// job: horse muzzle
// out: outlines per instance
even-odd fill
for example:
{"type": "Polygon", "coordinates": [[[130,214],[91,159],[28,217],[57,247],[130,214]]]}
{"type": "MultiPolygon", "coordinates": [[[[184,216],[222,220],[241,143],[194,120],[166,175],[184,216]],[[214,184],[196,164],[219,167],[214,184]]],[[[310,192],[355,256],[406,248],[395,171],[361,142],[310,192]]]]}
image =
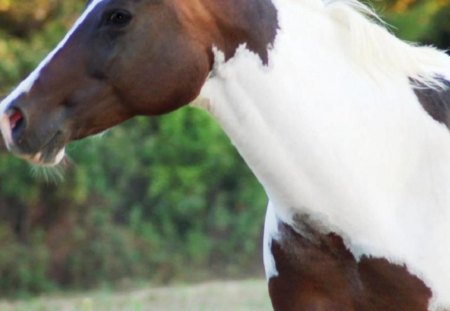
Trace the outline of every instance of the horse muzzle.
{"type": "Polygon", "coordinates": [[[0,115],[0,128],[5,144],[9,151],[18,156],[25,159],[31,163],[43,166],[52,166],[61,162],[64,157],[64,151],[65,141],[63,132],[54,128],[52,125],[47,124],[44,129],[33,129],[30,125],[29,118],[24,110],[16,106],[9,107],[0,115]]]}

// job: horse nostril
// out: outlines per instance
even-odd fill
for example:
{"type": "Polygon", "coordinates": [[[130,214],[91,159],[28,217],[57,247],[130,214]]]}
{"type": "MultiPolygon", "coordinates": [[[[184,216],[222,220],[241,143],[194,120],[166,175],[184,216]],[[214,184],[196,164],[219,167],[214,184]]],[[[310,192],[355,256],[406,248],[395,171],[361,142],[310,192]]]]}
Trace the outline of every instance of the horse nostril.
{"type": "Polygon", "coordinates": [[[9,119],[10,123],[11,131],[15,131],[14,130],[22,125],[24,118],[22,113],[19,109],[13,108],[9,114],[9,119]]]}
{"type": "Polygon", "coordinates": [[[21,135],[25,126],[25,118],[23,113],[20,109],[16,108],[11,108],[7,113],[9,120],[10,128],[13,139],[16,138],[21,135]]]}

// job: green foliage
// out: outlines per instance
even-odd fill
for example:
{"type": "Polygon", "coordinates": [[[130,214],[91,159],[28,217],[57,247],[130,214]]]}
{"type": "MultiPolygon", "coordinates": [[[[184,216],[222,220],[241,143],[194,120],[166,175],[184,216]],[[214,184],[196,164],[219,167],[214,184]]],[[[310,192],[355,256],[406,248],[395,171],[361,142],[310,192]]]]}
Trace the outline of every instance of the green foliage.
{"type": "MultiPolygon", "coordinates": [[[[165,282],[174,278],[197,279],[208,276],[202,271],[207,266],[211,273],[224,276],[237,275],[243,268],[254,266],[259,260],[259,239],[266,197],[251,174],[217,126],[204,113],[188,108],[158,120],[138,118],[105,134],[102,138],[95,138],[76,143],[68,149],[73,162],[66,172],[64,182],[51,184],[32,177],[26,164],[3,155],[0,159],[8,163],[0,166],[2,175],[9,178],[2,190],[2,200],[11,197],[11,205],[6,205],[5,211],[12,214],[11,219],[20,218],[20,224],[13,234],[26,240],[36,231],[43,230],[46,237],[46,243],[38,244],[50,254],[46,259],[43,270],[48,282],[71,287],[86,287],[105,282],[113,282],[131,277],[150,278],[158,282],[165,282]],[[17,206],[23,206],[24,215],[13,215],[17,206]],[[36,221],[37,213],[41,218],[36,221]]],[[[0,283],[2,293],[35,289],[31,287],[20,287],[0,283]]],[[[2,243],[2,252],[11,253],[17,243],[2,243]]],[[[23,257],[36,256],[26,252],[23,257]]]]}
{"type": "MultiPolygon", "coordinates": [[[[232,276],[255,272],[255,267],[260,267],[259,243],[266,199],[261,188],[217,125],[204,113],[191,108],[185,108],[171,115],[156,119],[137,118],[104,134],[102,138],[95,138],[71,144],[68,151],[73,162],[64,170],[64,181],[46,181],[47,173],[32,169],[23,161],[12,157],[0,150],[0,295],[14,295],[47,291],[59,286],[76,288],[87,287],[134,278],[146,278],[161,282],[177,279],[198,279],[213,275],[232,276]]],[[[40,0],[0,0],[0,92],[6,94],[10,88],[24,77],[62,36],[86,1],[40,0]]],[[[399,34],[411,41],[426,40],[448,48],[450,10],[448,2],[440,0],[433,1],[387,0],[385,14],[391,24],[397,25],[399,34]]]]}
{"type": "Polygon", "coordinates": [[[26,244],[19,242],[11,231],[7,226],[0,225],[0,244],[2,247],[0,254],[0,289],[5,289],[13,288],[21,294],[28,293],[35,293],[53,288],[53,283],[48,277],[47,273],[50,263],[50,256],[49,251],[44,242],[42,233],[36,230],[33,235],[26,244]]]}
{"type": "Polygon", "coordinates": [[[424,0],[398,0],[393,3],[392,10],[384,11],[384,16],[389,24],[394,26],[390,28],[405,40],[413,42],[422,42],[432,44],[445,49],[450,48],[450,41],[447,36],[450,28],[450,19],[446,18],[450,15],[450,3],[446,0],[438,0],[434,1],[424,0]]]}

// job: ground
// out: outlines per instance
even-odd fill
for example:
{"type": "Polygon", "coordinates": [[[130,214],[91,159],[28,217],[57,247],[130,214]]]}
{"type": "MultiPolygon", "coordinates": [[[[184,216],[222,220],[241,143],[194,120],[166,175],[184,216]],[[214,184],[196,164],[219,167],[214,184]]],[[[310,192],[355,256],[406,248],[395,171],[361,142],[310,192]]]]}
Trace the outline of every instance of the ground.
{"type": "Polygon", "coordinates": [[[45,296],[25,301],[8,301],[0,300],[0,311],[129,311],[231,311],[272,311],[267,291],[267,283],[263,280],[248,280],[246,281],[230,281],[212,282],[195,285],[185,285],[163,288],[148,288],[125,292],[109,292],[101,291],[65,296],[45,296]]]}

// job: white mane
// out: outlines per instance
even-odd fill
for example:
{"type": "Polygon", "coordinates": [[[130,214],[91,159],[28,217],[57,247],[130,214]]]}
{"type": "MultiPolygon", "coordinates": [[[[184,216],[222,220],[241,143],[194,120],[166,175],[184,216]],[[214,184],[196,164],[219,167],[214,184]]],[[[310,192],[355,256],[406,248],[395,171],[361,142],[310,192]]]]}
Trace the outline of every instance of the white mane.
{"type": "Polygon", "coordinates": [[[399,40],[388,31],[381,19],[372,9],[358,1],[354,0],[327,0],[326,11],[335,19],[337,23],[345,27],[344,32],[348,33],[349,38],[347,39],[355,56],[360,62],[375,77],[388,74],[392,72],[400,72],[414,80],[419,84],[435,87],[442,86],[442,82],[437,74],[440,73],[444,77],[450,78],[450,67],[447,55],[433,47],[429,46],[419,46],[399,40]]]}
{"type": "Polygon", "coordinates": [[[296,0],[303,5],[328,17],[335,22],[336,27],[340,29],[339,34],[343,43],[347,44],[350,51],[358,62],[366,69],[368,74],[377,79],[383,79],[386,75],[401,74],[414,80],[413,86],[426,86],[434,88],[444,88],[441,78],[445,77],[450,81],[450,66],[446,54],[432,46],[420,46],[414,43],[402,41],[396,37],[389,31],[388,26],[373,9],[357,0],[296,0]]]}
{"type": "Polygon", "coordinates": [[[393,73],[400,73],[414,80],[419,85],[426,85],[432,87],[444,86],[438,76],[450,78],[450,67],[447,56],[443,53],[435,48],[430,46],[418,46],[400,40],[390,33],[386,27],[386,25],[373,9],[356,0],[326,0],[322,9],[334,19],[337,25],[344,27],[341,34],[346,42],[348,42],[355,57],[367,70],[374,78],[393,73]]]}

